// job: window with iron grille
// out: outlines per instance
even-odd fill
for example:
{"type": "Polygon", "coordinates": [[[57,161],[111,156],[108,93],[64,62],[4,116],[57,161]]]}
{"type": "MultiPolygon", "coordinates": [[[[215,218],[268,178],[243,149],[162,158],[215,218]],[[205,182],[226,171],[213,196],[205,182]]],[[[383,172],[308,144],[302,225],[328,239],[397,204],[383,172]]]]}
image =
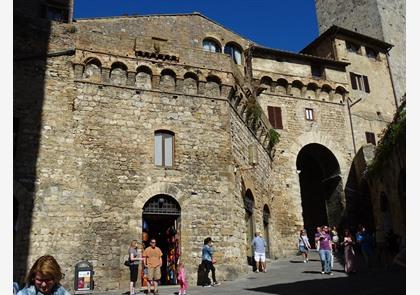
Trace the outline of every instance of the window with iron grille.
{"type": "Polygon", "coordinates": [[[282,120],[282,116],[281,109],[280,107],[268,106],[267,111],[268,109],[268,115],[270,124],[272,125],[274,129],[283,129],[282,120]]]}
{"type": "Polygon", "coordinates": [[[366,139],[367,143],[372,143],[370,144],[376,145],[375,134],[370,132],[365,132],[366,136],[366,139]]]}
{"type": "Polygon", "coordinates": [[[314,121],[314,110],[310,108],[306,108],[305,111],[305,119],[310,121],[314,121]]]}
{"type": "Polygon", "coordinates": [[[367,93],[370,93],[370,89],[368,79],[368,77],[363,75],[358,74],[351,72],[350,73],[350,77],[352,88],[352,89],[359,90],[363,91],[367,93]]]}
{"type": "Polygon", "coordinates": [[[174,139],[174,133],[170,131],[160,130],[155,132],[155,166],[173,167],[173,153],[174,147],[173,149],[174,139]]]}

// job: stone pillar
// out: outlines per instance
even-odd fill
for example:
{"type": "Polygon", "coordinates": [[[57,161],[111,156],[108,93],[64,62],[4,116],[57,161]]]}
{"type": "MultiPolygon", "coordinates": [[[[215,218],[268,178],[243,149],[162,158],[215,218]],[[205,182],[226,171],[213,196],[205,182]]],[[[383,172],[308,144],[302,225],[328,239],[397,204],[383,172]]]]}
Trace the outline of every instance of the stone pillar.
{"type": "Polygon", "coordinates": [[[184,88],[184,79],[178,79],[177,77],[176,81],[175,90],[177,92],[183,93],[184,91],[183,86],[184,88]]]}
{"type": "Polygon", "coordinates": [[[110,83],[110,68],[107,68],[103,67],[102,70],[102,82],[105,83],[110,83]]]}
{"type": "Polygon", "coordinates": [[[83,64],[75,64],[74,67],[74,74],[76,79],[82,79],[84,66],[83,64]]]}
{"type": "Polygon", "coordinates": [[[127,80],[126,85],[128,86],[132,86],[132,88],[135,84],[135,79],[136,73],[134,72],[128,71],[127,74],[127,80]]]}
{"type": "Polygon", "coordinates": [[[301,97],[305,97],[307,89],[307,86],[304,85],[301,89],[301,97]]]}
{"type": "Polygon", "coordinates": [[[152,75],[152,89],[157,89],[159,88],[160,80],[160,75],[152,75]]]}
{"type": "Polygon", "coordinates": [[[205,94],[205,89],[206,81],[199,81],[198,84],[198,94],[203,95],[205,94]]]}
{"type": "Polygon", "coordinates": [[[320,94],[321,90],[321,88],[317,88],[315,91],[315,99],[319,99],[320,94]]]}
{"type": "Polygon", "coordinates": [[[292,87],[291,83],[290,85],[289,83],[286,87],[286,94],[289,95],[290,95],[292,87]]]}
{"type": "Polygon", "coordinates": [[[219,95],[223,98],[227,98],[226,99],[228,98],[232,87],[228,85],[222,85],[221,88],[221,95],[219,95]]]}

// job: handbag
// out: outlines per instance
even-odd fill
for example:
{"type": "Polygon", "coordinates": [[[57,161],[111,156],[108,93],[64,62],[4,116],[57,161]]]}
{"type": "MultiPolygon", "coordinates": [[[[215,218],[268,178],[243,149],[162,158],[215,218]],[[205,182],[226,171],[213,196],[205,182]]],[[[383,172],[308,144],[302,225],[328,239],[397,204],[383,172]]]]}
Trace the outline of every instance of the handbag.
{"type": "Polygon", "coordinates": [[[130,260],[126,260],[125,262],[124,260],[124,265],[126,266],[130,266],[131,265],[130,260]]]}

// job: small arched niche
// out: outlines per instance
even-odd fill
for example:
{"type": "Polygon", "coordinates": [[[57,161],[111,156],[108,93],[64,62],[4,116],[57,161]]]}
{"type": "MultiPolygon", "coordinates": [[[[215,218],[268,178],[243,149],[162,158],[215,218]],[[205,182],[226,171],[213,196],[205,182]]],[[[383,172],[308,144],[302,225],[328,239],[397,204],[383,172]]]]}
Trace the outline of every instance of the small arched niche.
{"type": "Polygon", "coordinates": [[[260,87],[266,88],[265,92],[271,92],[271,87],[273,83],[273,82],[272,78],[267,76],[263,76],[260,81],[260,87]]]}
{"type": "Polygon", "coordinates": [[[189,94],[193,94],[191,95],[197,94],[198,88],[198,76],[195,74],[191,72],[187,72],[184,76],[184,86],[183,84],[184,93],[189,94]]]}
{"type": "Polygon", "coordinates": [[[316,92],[318,88],[319,88],[317,84],[313,83],[309,83],[307,87],[307,89],[305,94],[305,98],[312,99],[316,99],[316,92]]]}
{"type": "Polygon", "coordinates": [[[144,65],[137,68],[135,80],[135,86],[141,88],[147,89],[151,89],[152,87],[152,72],[150,68],[144,65]]]}
{"type": "Polygon", "coordinates": [[[333,97],[333,101],[336,102],[343,102],[345,97],[346,90],[341,86],[338,86],[335,90],[333,97]]]}
{"type": "Polygon", "coordinates": [[[110,74],[110,83],[116,85],[126,85],[127,79],[127,66],[124,64],[120,62],[116,62],[112,64],[110,74]]]}
{"type": "Polygon", "coordinates": [[[287,90],[288,84],[287,80],[283,79],[278,79],[277,82],[276,89],[275,87],[275,92],[278,94],[287,94],[287,90]]]}
{"type": "Polygon", "coordinates": [[[176,82],[176,75],[174,71],[170,69],[166,69],[162,70],[160,78],[160,87],[165,90],[169,91],[173,91],[175,90],[176,82]]]}
{"type": "Polygon", "coordinates": [[[102,65],[98,58],[89,58],[83,63],[85,64],[83,73],[82,78],[91,81],[96,82],[100,82],[101,80],[102,70],[102,65]]]}
{"type": "Polygon", "coordinates": [[[320,100],[330,101],[330,95],[332,88],[330,85],[326,84],[324,84],[321,89],[319,97],[320,100]]]}
{"type": "Polygon", "coordinates": [[[205,92],[207,96],[215,97],[219,97],[220,96],[221,88],[221,82],[220,78],[214,75],[211,75],[206,78],[207,82],[205,88],[206,91],[205,92]]]}
{"type": "Polygon", "coordinates": [[[296,80],[292,82],[291,93],[289,93],[293,96],[301,97],[302,96],[302,92],[303,84],[301,81],[297,80],[296,80]]]}

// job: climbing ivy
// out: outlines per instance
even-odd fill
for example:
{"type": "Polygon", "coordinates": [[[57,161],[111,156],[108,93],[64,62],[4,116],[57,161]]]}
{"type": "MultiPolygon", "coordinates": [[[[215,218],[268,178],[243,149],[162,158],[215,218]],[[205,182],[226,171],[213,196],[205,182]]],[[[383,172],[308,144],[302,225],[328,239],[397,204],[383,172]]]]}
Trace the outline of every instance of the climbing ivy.
{"type": "Polygon", "coordinates": [[[406,136],[406,105],[405,100],[399,107],[392,121],[382,133],[379,140],[378,145],[375,151],[375,155],[372,161],[368,166],[368,174],[373,175],[377,174],[383,167],[389,158],[392,152],[398,143],[405,140],[406,136]]]}

